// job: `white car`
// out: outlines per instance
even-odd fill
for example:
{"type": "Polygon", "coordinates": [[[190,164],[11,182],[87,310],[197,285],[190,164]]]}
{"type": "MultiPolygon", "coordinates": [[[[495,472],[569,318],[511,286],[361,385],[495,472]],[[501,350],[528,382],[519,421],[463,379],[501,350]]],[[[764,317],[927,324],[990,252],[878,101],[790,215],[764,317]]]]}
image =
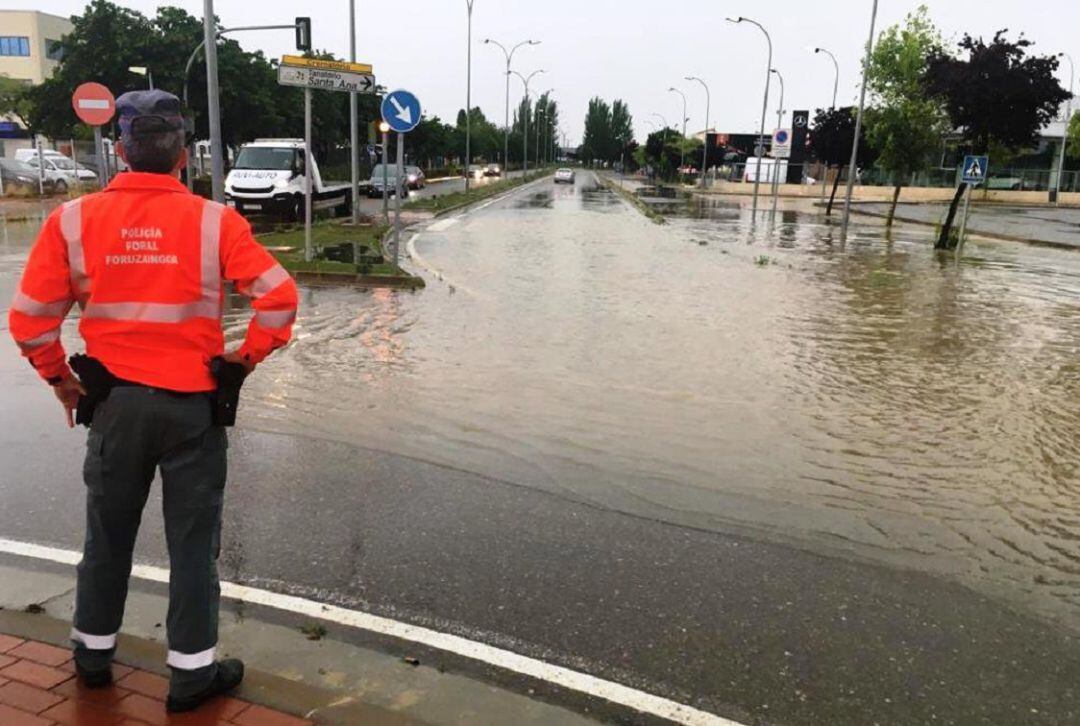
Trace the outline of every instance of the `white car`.
{"type": "MultiPolygon", "coordinates": [[[[72,159],[54,150],[42,150],[40,157],[44,162],[43,166],[45,179],[54,183],[57,193],[65,193],[70,186],[80,183],[95,183],[98,176],[91,170],[81,165],[77,165],[72,159]]],[[[15,159],[37,169],[39,165],[39,157],[37,149],[20,149],[16,151],[15,159]]]]}
{"type": "Polygon", "coordinates": [[[569,168],[561,168],[556,171],[554,179],[555,184],[565,183],[570,184],[575,184],[575,171],[569,168]]]}

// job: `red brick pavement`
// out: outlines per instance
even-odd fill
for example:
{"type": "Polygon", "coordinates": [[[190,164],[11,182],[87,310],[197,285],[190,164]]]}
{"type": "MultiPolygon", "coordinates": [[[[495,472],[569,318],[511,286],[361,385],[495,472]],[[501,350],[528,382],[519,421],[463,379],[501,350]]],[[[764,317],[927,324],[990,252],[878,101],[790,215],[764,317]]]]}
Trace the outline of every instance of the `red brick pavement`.
{"type": "Polygon", "coordinates": [[[85,689],[76,680],[69,650],[0,633],[0,724],[7,726],[225,726],[304,726],[313,722],[234,698],[224,697],[214,699],[193,713],[171,715],[166,712],[164,702],[168,689],[168,680],[157,675],[118,664],[114,665],[115,685],[106,689],[85,689]]]}

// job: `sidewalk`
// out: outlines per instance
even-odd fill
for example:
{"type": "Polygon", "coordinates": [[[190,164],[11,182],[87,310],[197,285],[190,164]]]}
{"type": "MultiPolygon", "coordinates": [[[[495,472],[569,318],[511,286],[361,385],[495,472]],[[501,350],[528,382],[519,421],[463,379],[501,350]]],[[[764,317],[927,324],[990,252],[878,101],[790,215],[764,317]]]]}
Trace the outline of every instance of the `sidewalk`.
{"type": "Polygon", "coordinates": [[[119,664],[114,666],[115,683],[111,688],[94,690],[82,688],[74,674],[74,667],[69,650],[0,633],[0,722],[6,726],[32,726],[108,724],[142,725],[173,724],[233,724],[237,726],[301,726],[313,722],[234,698],[218,698],[191,714],[168,715],[163,704],[168,691],[168,680],[158,675],[119,664]]]}
{"type": "Polygon", "coordinates": [[[590,726],[596,719],[580,712],[606,712],[602,703],[584,702],[546,685],[494,673],[492,669],[460,658],[332,622],[325,623],[237,600],[222,599],[219,657],[240,657],[247,665],[244,681],[231,698],[218,699],[192,714],[167,716],[163,702],[167,692],[163,622],[168,606],[165,585],[133,577],[117,650],[116,685],[110,690],[91,692],[77,688],[68,641],[74,605],[74,570],[69,566],[7,554],[0,556],[0,634],[0,673],[0,726],[122,724],[234,724],[238,726],[270,726],[298,724],[405,726],[513,723],[517,726],[590,726]]]}

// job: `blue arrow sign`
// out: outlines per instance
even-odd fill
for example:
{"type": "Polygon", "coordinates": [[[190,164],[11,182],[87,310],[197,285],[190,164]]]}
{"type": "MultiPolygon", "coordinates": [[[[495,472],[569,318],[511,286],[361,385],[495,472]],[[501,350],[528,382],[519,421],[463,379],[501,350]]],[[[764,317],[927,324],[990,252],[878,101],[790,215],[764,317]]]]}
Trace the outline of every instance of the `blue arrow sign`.
{"type": "Polygon", "coordinates": [[[414,129],[419,123],[421,119],[421,106],[417,97],[408,91],[399,89],[388,93],[384,98],[381,105],[381,112],[384,120],[395,132],[406,133],[414,129]]]}
{"type": "Polygon", "coordinates": [[[985,155],[978,156],[968,155],[965,158],[962,168],[962,182],[972,184],[978,184],[985,181],[988,168],[989,157],[985,155]]]}

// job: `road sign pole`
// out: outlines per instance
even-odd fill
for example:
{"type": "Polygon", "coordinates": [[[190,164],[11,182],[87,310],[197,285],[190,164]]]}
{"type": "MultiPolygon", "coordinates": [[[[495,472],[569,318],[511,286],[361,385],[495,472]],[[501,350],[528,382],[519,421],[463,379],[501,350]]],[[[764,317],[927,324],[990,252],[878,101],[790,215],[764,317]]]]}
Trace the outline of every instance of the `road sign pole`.
{"type": "Polygon", "coordinates": [[[965,198],[965,202],[962,216],[957,248],[957,257],[962,257],[965,239],[967,222],[968,220],[971,195],[974,185],[968,183],[965,198]]]}
{"type": "Polygon", "coordinates": [[[389,197],[388,180],[388,156],[389,150],[388,143],[389,137],[388,132],[383,132],[382,137],[382,146],[381,163],[383,171],[383,211],[384,221],[388,226],[389,222],[389,214],[388,201],[389,197]]]}
{"type": "Polygon", "coordinates": [[[401,216],[402,196],[407,185],[404,181],[404,152],[405,134],[400,132],[397,135],[397,149],[396,182],[393,248],[392,258],[394,267],[397,267],[399,260],[401,225],[401,216]]]}
{"type": "Polygon", "coordinates": [[[97,164],[97,173],[99,186],[102,190],[106,185],[106,171],[105,164],[106,164],[102,130],[100,126],[94,126],[94,153],[97,164]]]}
{"type": "Polygon", "coordinates": [[[305,130],[305,260],[311,262],[313,258],[312,233],[312,179],[313,155],[311,151],[312,141],[312,93],[311,88],[307,87],[304,94],[305,130]]]}
{"type": "Polygon", "coordinates": [[[44,164],[43,151],[40,137],[35,135],[35,147],[37,152],[38,168],[39,196],[44,196],[44,164]]]}
{"type": "Polygon", "coordinates": [[[220,103],[216,42],[217,36],[216,19],[214,13],[213,0],[204,0],[204,36],[207,73],[208,117],[211,155],[212,199],[219,203],[224,203],[224,154],[221,132],[220,103]]]}

